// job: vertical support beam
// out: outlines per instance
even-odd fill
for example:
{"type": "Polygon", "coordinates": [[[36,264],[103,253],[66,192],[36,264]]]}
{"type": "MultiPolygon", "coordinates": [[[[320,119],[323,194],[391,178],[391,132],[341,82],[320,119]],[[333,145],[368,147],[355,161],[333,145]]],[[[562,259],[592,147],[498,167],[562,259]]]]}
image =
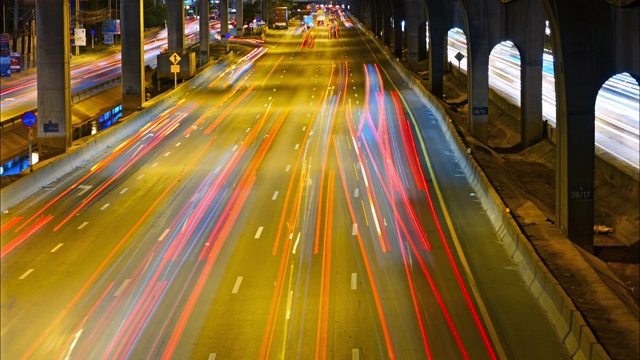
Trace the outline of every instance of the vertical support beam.
{"type": "Polygon", "coordinates": [[[36,5],[37,31],[39,38],[37,42],[38,63],[37,80],[38,135],[39,153],[41,160],[67,152],[72,143],[71,91],[70,80],[69,54],[70,42],[70,9],[69,0],[37,0],[36,5]]]}
{"type": "Polygon", "coordinates": [[[426,16],[422,16],[420,21],[418,25],[418,34],[417,32],[418,40],[417,48],[418,50],[418,57],[417,62],[422,61],[427,59],[427,49],[426,44],[427,38],[426,33],[427,27],[427,23],[425,17],[426,16]]]}
{"type": "Polygon", "coordinates": [[[468,66],[467,70],[468,88],[468,127],[472,135],[479,141],[484,144],[488,144],[488,106],[489,102],[488,93],[489,86],[488,81],[489,55],[490,51],[489,44],[490,39],[487,9],[482,3],[476,3],[469,1],[465,4],[461,3],[462,6],[466,6],[464,17],[465,16],[467,39],[467,61],[468,66]]]}
{"type": "Polygon", "coordinates": [[[383,11],[382,10],[383,15],[382,19],[383,37],[383,41],[386,46],[390,48],[391,42],[391,36],[392,26],[391,22],[393,14],[391,9],[391,5],[387,2],[391,0],[381,0],[383,11]]]}
{"type": "Polygon", "coordinates": [[[140,109],[145,100],[144,53],[144,35],[143,4],[143,0],[121,0],[121,29],[122,37],[121,54],[122,70],[121,74],[122,104],[124,112],[131,112],[140,109]]]}
{"type": "Polygon", "coordinates": [[[407,39],[408,57],[408,65],[410,70],[414,72],[418,72],[418,66],[420,47],[420,39],[423,39],[423,47],[424,45],[424,40],[425,36],[423,22],[424,24],[425,13],[423,1],[411,0],[407,1],[407,5],[405,31],[407,39]],[[420,32],[422,29],[422,38],[420,32]]]}
{"type": "Polygon", "coordinates": [[[209,15],[209,0],[200,0],[199,5],[200,18],[199,21],[199,40],[200,44],[199,48],[200,52],[199,61],[199,66],[203,66],[209,62],[209,48],[210,38],[209,15]]]}
{"type": "Polygon", "coordinates": [[[405,14],[402,2],[394,2],[393,6],[394,26],[394,54],[396,58],[402,60],[402,53],[404,41],[403,39],[404,33],[402,27],[402,22],[405,21],[405,14]]]}
{"type": "Polygon", "coordinates": [[[262,4],[262,19],[260,19],[266,23],[266,26],[268,26],[269,12],[269,1],[271,0],[261,0],[262,4]]]}
{"type": "MultiPolygon", "coordinates": [[[[219,3],[219,7],[220,29],[220,36],[222,40],[223,42],[225,38],[225,36],[229,31],[229,17],[228,4],[228,0],[221,0],[219,3]]],[[[265,1],[267,0],[262,0],[265,1]]]]}
{"type": "Polygon", "coordinates": [[[242,0],[236,0],[236,36],[240,37],[245,35],[244,34],[244,20],[243,7],[244,1],[242,0]]]}
{"type": "Polygon", "coordinates": [[[168,53],[177,53],[181,54],[184,52],[185,42],[184,30],[185,28],[184,1],[182,0],[167,0],[167,16],[168,38],[168,53]]]}
{"type": "MultiPolygon", "coordinates": [[[[521,52],[521,105],[522,113],[521,142],[522,148],[525,149],[535,144],[542,139],[543,128],[542,113],[542,68],[543,44],[541,40],[539,48],[532,47],[533,42],[527,43],[526,49],[521,52]]],[[[542,36],[539,37],[543,40],[542,36]]]]}

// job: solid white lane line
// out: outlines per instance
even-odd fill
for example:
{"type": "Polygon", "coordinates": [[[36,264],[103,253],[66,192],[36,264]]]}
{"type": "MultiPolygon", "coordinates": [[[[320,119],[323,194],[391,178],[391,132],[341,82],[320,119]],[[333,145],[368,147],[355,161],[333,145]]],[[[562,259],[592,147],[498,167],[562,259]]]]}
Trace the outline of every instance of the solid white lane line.
{"type": "Polygon", "coordinates": [[[170,153],[171,152],[166,152],[164,155],[165,157],[169,155],[170,153]]]}
{"type": "Polygon", "coordinates": [[[63,243],[59,243],[58,245],[53,248],[50,252],[52,253],[56,252],[59,248],[63,246],[63,243]]]}
{"type": "Polygon", "coordinates": [[[359,360],[359,356],[360,354],[359,349],[352,349],[352,360],[359,360]]]}
{"type": "Polygon", "coordinates": [[[100,208],[100,210],[104,210],[111,204],[108,203],[106,204],[100,208]]]}
{"type": "Polygon", "coordinates": [[[353,236],[357,235],[357,231],[358,231],[357,227],[357,223],[354,223],[352,229],[352,235],[355,235],[353,236]]]}
{"type": "Polygon", "coordinates": [[[232,293],[235,294],[238,292],[240,286],[243,279],[243,277],[242,276],[238,276],[238,277],[232,290],[232,293]]]}
{"type": "Polygon", "coordinates": [[[21,280],[25,278],[33,271],[34,271],[34,269],[30,269],[26,271],[19,279],[21,280]]]}
{"type": "Polygon", "coordinates": [[[291,166],[290,164],[288,165],[287,166],[285,170],[285,172],[288,172],[291,166]]]}
{"type": "Polygon", "coordinates": [[[120,194],[124,194],[128,189],[129,188],[124,188],[120,193],[120,194]]]}
{"type": "Polygon", "coordinates": [[[354,197],[357,197],[355,198],[359,197],[359,190],[357,187],[354,191],[354,197]]]}
{"type": "Polygon", "coordinates": [[[260,236],[263,229],[262,225],[261,227],[259,227],[254,237],[256,239],[258,239],[260,236]]]}
{"type": "Polygon", "coordinates": [[[124,290],[126,286],[130,281],[130,279],[127,279],[123,281],[123,282],[113,295],[115,297],[116,297],[124,290]]]}
{"type": "Polygon", "coordinates": [[[169,232],[170,230],[168,227],[161,235],[158,239],[158,241],[162,241],[169,232]]]}
{"type": "Polygon", "coordinates": [[[351,290],[356,290],[357,288],[357,273],[352,273],[351,276],[351,290]]]}
{"type": "Polygon", "coordinates": [[[78,192],[77,196],[79,196],[83,194],[91,188],[93,186],[87,185],[80,185],[77,187],[83,189],[79,192],[78,192]]]}
{"type": "Polygon", "coordinates": [[[84,223],[80,225],[77,229],[81,229],[85,227],[88,223],[89,222],[84,222],[84,223]]]}
{"type": "Polygon", "coordinates": [[[300,144],[296,144],[295,148],[296,150],[299,149],[300,144]]]}
{"type": "Polygon", "coordinates": [[[279,191],[275,191],[273,196],[272,199],[272,200],[276,200],[277,197],[279,193],[279,191]]]}
{"type": "Polygon", "coordinates": [[[144,174],[141,175],[137,178],[138,180],[143,178],[144,176],[144,174]]]}

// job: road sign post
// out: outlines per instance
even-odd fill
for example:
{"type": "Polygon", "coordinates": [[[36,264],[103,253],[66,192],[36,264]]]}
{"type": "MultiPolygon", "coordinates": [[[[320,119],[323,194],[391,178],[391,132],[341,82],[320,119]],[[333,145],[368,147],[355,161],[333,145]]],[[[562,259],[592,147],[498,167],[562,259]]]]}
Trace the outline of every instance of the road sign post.
{"type": "Polygon", "coordinates": [[[177,65],[180,61],[181,60],[180,56],[176,53],[174,53],[170,56],[169,60],[174,64],[171,67],[171,72],[175,73],[174,74],[174,89],[178,88],[177,87],[177,73],[180,72],[180,67],[181,66],[177,65]]]}
{"type": "Polygon", "coordinates": [[[28,139],[28,159],[30,171],[31,172],[33,171],[32,150],[33,126],[37,121],[37,116],[32,111],[28,111],[23,114],[21,119],[24,125],[29,128],[28,139]]]}
{"type": "Polygon", "coordinates": [[[461,60],[464,59],[465,56],[462,53],[458,52],[457,53],[455,56],[459,63],[458,75],[458,79],[460,78],[461,68],[461,60]]]}

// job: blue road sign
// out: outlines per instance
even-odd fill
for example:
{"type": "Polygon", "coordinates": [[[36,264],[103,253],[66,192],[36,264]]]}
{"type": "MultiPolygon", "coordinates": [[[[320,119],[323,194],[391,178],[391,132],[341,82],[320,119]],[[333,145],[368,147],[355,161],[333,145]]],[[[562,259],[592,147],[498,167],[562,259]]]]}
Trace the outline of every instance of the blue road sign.
{"type": "Polygon", "coordinates": [[[225,36],[226,39],[228,39],[232,36],[231,35],[230,33],[226,33],[225,36]]]}
{"type": "Polygon", "coordinates": [[[21,119],[23,123],[26,127],[30,127],[36,124],[37,120],[37,116],[32,111],[28,111],[23,114],[21,119]]]}

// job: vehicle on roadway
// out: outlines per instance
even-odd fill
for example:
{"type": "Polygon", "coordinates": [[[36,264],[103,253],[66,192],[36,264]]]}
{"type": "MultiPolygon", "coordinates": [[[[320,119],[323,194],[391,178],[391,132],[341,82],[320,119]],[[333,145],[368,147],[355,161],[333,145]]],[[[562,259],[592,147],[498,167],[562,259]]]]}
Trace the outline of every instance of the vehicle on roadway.
{"type": "Polygon", "coordinates": [[[273,28],[279,28],[288,29],[288,8],[286,7],[275,7],[274,10],[274,17],[273,28]]]}

